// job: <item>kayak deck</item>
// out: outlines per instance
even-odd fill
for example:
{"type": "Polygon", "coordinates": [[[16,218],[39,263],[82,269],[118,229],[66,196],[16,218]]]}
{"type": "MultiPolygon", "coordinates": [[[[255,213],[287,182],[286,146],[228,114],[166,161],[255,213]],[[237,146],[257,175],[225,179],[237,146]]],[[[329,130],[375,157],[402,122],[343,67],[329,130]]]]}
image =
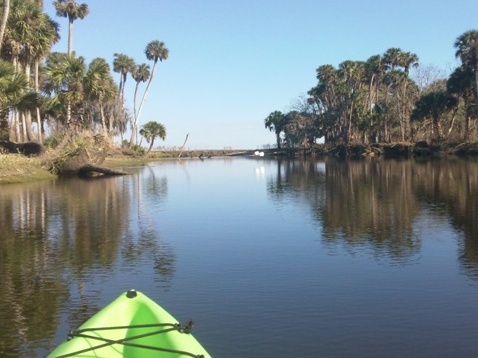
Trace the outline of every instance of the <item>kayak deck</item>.
{"type": "Polygon", "coordinates": [[[165,310],[141,292],[131,290],[124,293],[96,314],[69,335],[69,339],[58,346],[47,358],[76,357],[80,358],[97,357],[111,358],[118,357],[139,357],[146,358],[153,357],[157,358],[202,357],[206,358],[210,356],[197,340],[190,333],[193,323],[180,324],[165,310]]]}

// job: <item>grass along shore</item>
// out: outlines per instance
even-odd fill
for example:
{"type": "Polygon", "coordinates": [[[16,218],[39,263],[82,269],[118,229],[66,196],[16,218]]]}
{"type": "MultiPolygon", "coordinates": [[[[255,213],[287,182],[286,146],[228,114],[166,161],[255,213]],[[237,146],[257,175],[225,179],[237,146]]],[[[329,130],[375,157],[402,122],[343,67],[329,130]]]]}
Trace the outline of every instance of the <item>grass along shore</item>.
{"type": "Polygon", "coordinates": [[[19,154],[0,154],[0,184],[17,183],[21,183],[56,178],[53,174],[48,171],[39,158],[33,157],[29,157],[19,154]]]}

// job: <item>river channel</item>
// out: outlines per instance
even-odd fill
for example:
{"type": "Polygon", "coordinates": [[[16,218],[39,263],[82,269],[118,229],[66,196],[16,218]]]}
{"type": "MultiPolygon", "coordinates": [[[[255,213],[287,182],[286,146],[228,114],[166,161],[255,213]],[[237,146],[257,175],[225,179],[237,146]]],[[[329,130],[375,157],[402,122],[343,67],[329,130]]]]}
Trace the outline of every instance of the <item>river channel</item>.
{"type": "Polygon", "coordinates": [[[67,333],[126,290],[134,288],[148,295],[181,321],[194,320],[193,334],[214,357],[238,358],[243,357],[478,357],[478,160],[453,158],[421,161],[370,159],[357,161],[317,160],[279,160],[255,158],[219,158],[157,161],[141,167],[123,168],[131,175],[91,180],[75,178],[0,186],[0,357],[43,357],[67,337],[67,333]]]}

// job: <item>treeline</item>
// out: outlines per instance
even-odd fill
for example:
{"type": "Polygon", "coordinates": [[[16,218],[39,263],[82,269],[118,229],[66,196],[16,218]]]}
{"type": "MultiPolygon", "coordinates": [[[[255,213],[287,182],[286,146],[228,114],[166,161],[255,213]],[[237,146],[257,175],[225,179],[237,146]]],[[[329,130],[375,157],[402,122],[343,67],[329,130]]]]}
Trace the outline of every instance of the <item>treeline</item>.
{"type": "Polygon", "coordinates": [[[430,141],[432,142],[453,141],[457,142],[478,140],[478,30],[470,30],[458,37],[454,44],[456,57],[462,62],[448,77],[443,76],[425,84],[410,77],[410,69],[419,67],[419,59],[417,55],[397,48],[391,48],[381,55],[375,55],[364,61],[344,61],[336,68],[331,65],[322,65],[316,69],[318,83],[306,93],[309,95],[287,113],[273,111],[265,120],[265,127],[276,134],[277,146],[299,147],[312,145],[320,138],[324,139],[325,144],[359,144],[430,141]]]}
{"type": "Polygon", "coordinates": [[[119,85],[115,83],[108,60],[98,57],[87,63],[85,58],[76,54],[72,47],[72,31],[75,21],[83,19],[89,15],[89,8],[87,4],[80,4],[72,0],[59,0],[53,2],[58,17],[68,19],[68,52],[52,52],[52,46],[60,40],[59,24],[43,11],[43,0],[0,0],[0,140],[20,142],[34,141],[42,143],[48,138],[52,143],[65,134],[74,134],[85,130],[93,133],[101,133],[110,138],[124,134],[129,127],[133,130],[128,145],[138,145],[138,133],[152,144],[157,136],[164,139],[166,132],[164,126],[156,122],[151,122],[139,129],[138,120],[158,62],[168,58],[168,51],[163,42],[156,40],[147,44],[144,51],[147,60],[152,61],[152,67],[148,64],[136,64],[131,57],[120,53],[114,54],[113,71],[119,74],[119,85]],[[124,90],[127,76],[132,76],[135,82],[133,114],[125,107],[124,90]],[[141,97],[138,89],[141,83],[146,87],[141,97]]]}

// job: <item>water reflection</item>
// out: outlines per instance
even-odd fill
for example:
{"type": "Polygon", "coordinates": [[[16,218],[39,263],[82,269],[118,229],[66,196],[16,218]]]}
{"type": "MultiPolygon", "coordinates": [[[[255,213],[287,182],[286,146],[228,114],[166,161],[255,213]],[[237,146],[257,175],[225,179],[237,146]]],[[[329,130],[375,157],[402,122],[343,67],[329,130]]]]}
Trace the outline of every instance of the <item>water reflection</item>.
{"type": "MultiPolygon", "coordinates": [[[[167,180],[163,177],[157,177],[154,173],[141,182],[136,175],[132,182],[123,178],[84,180],[75,178],[37,183],[29,185],[9,185],[0,187],[0,284],[4,293],[0,296],[0,356],[18,356],[18,350],[27,347],[27,342],[34,342],[45,337],[54,337],[61,322],[61,312],[65,313],[68,327],[74,327],[99,309],[93,302],[98,302],[97,291],[85,288],[86,284],[92,281],[94,277],[114,277],[119,262],[133,262],[137,265],[139,260],[151,260],[158,275],[158,280],[167,286],[174,272],[175,256],[171,248],[160,241],[158,233],[144,222],[148,215],[141,215],[139,198],[145,195],[159,202],[167,195],[167,180]],[[129,219],[133,213],[142,219],[136,222],[129,219]],[[131,206],[134,201],[138,206],[131,206]]],[[[52,346],[44,345],[45,352],[52,346]]],[[[31,352],[26,356],[36,356],[31,352]]]]}
{"type": "MultiPolygon", "coordinates": [[[[246,353],[234,352],[238,356],[251,356],[251,351],[266,354],[279,346],[280,334],[267,335],[271,343],[267,345],[260,333],[272,326],[282,327],[284,319],[295,321],[296,333],[287,331],[293,350],[303,347],[302,356],[313,356],[317,351],[316,335],[330,352],[336,352],[338,339],[350,340],[349,353],[364,342],[356,332],[375,337],[380,333],[372,329],[388,330],[390,337],[400,336],[405,321],[409,334],[411,327],[436,327],[434,309],[419,310],[431,304],[441,309],[449,304],[449,296],[440,294],[443,286],[454,281],[453,294],[461,299],[460,308],[467,312],[475,303],[474,290],[466,291],[470,281],[447,267],[437,273],[436,269],[444,262],[455,267],[458,261],[462,272],[473,279],[478,277],[478,162],[473,160],[399,161],[374,159],[348,162],[329,160],[324,161],[227,159],[223,161],[166,161],[142,168],[128,177],[94,180],[67,179],[24,185],[0,186],[0,284],[4,291],[0,298],[0,357],[42,356],[65,337],[65,332],[82,322],[121,290],[140,285],[160,289],[163,300],[175,301],[186,315],[197,306],[210,341],[228,351],[225,326],[235,333],[257,341],[246,353]],[[423,279],[445,274],[449,275],[422,295],[423,279]],[[353,272],[358,266],[350,264],[349,253],[359,258],[363,274],[353,272]],[[443,228],[442,246],[437,250],[427,235],[440,237],[443,228]],[[349,316],[358,312],[363,319],[354,327],[349,316]],[[234,323],[243,320],[245,311],[251,321],[244,327],[234,323]],[[388,307],[376,308],[382,302],[394,302],[392,311],[388,307]],[[413,265],[431,253],[439,252],[447,257],[429,257],[413,265]],[[304,334],[311,336],[309,349],[304,344],[304,334]],[[293,295],[282,295],[283,292],[300,292],[293,295]],[[376,261],[385,263],[377,270],[376,261]],[[327,249],[336,252],[332,258],[327,249]],[[378,270],[381,275],[370,278],[378,270]]],[[[464,331],[470,332],[474,326],[466,320],[466,313],[461,321],[464,331]]],[[[447,316],[450,321],[463,312],[455,308],[447,316]]],[[[456,342],[467,342],[466,338],[450,336],[456,342]]]]}
{"type": "Polygon", "coordinates": [[[478,162],[471,160],[451,159],[420,162],[373,159],[354,161],[341,161],[328,159],[324,162],[306,161],[282,161],[278,163],[276,176],[269,179],[268,190],[272,200],[279,201],[291,196],[299,198],[310,206],[322,234],[322,240],[332,245],[343,243],[356,248],[374,249],[376,255],[385,255],[403,264],[415,257],[420,250],[421,243],[416,232],[415,223],[425,211],[433,211],[434,215],[441,215],[445,220],[450,219],[455,229],[463,234],[462,251],[459,258],[465,272],[472,277],[478,278],[478,186],[478,162]]]}

